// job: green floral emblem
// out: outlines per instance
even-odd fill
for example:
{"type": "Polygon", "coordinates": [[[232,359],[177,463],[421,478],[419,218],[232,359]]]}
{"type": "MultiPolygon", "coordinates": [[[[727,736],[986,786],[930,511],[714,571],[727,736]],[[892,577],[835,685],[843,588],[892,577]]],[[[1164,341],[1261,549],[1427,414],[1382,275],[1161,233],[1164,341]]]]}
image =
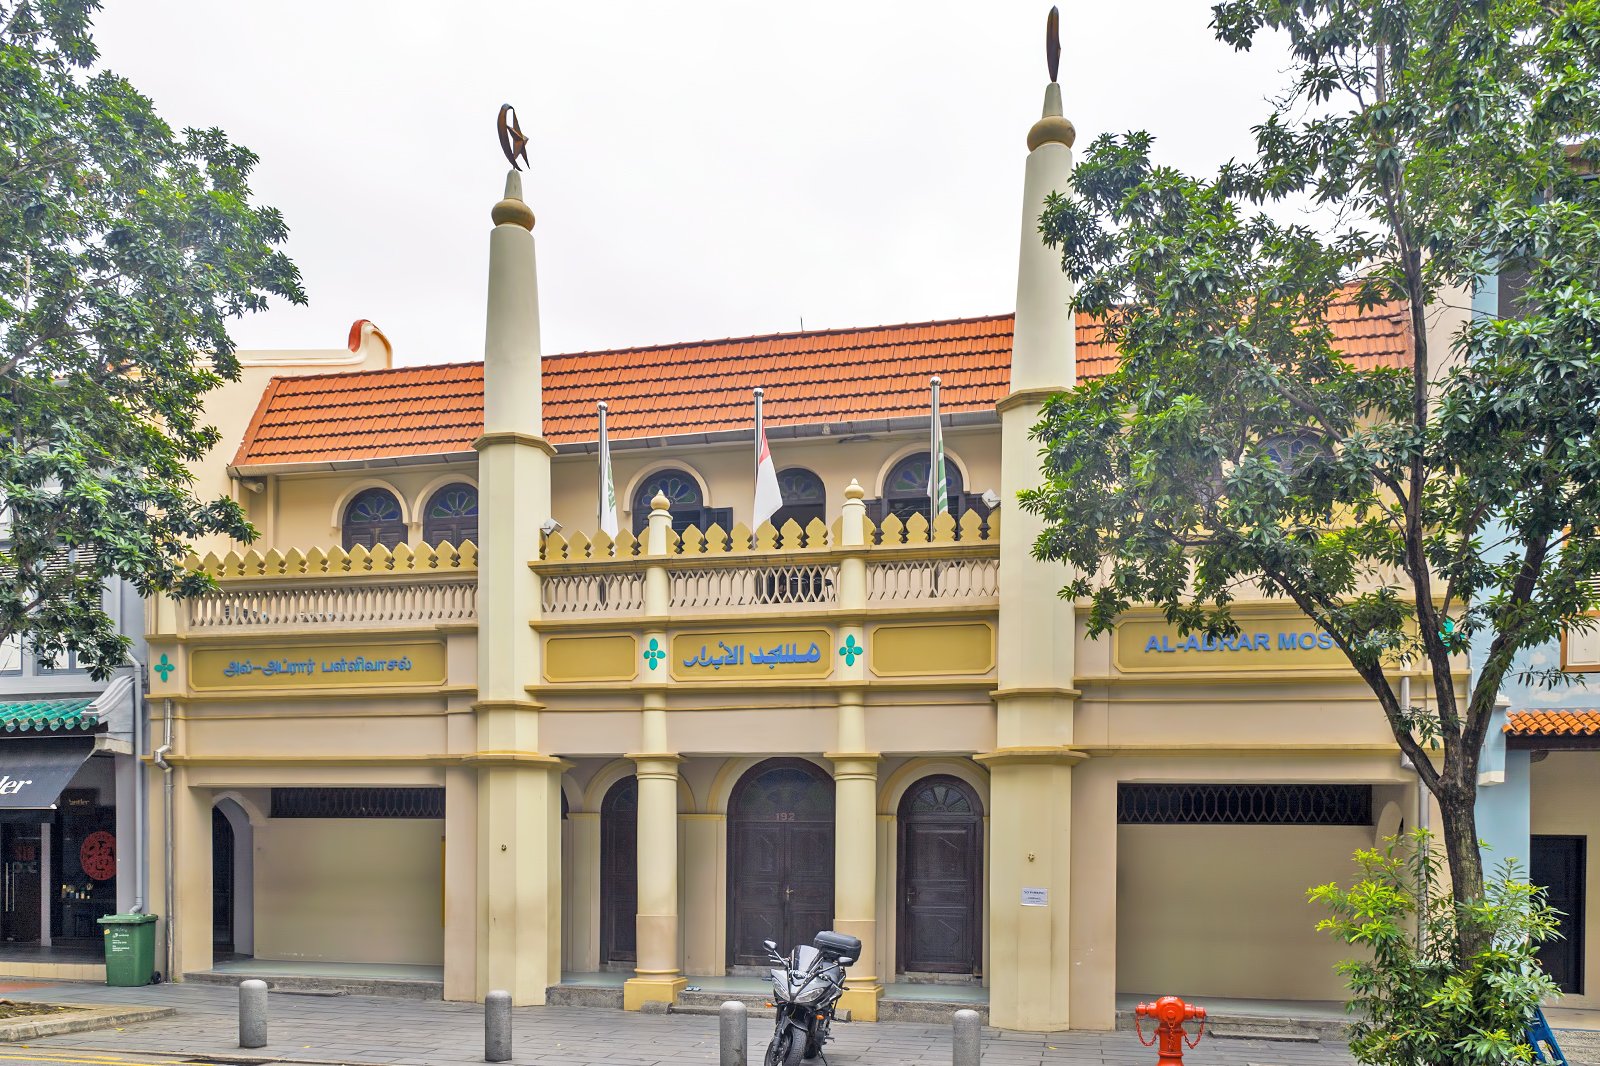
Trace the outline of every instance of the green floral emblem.
{"type": "Polygon", "coordinates": [[[659,662],[666,657],[666,652],[660,647],[656,638],[652,637],[649,641],[648,646],[642,656],[652,671],[656,669],[659,662]]]}
{"type": "Polygon", "coordinates": [[[845,644],[839,648],[839,654],[845,657],[847,666],[853,666],[856,658],[864,654],[864,648],[856,640],[854,634],[849,634],[846,639],[845,644]]]}
{"type": "Polygon", "coordinates": [[[152,667],[160,676],[160,680],[165,684],[168,680],[170,673],[176,669],[176,665],[170,661],[167,654],[163,653],[158,662],[152,667]]]}

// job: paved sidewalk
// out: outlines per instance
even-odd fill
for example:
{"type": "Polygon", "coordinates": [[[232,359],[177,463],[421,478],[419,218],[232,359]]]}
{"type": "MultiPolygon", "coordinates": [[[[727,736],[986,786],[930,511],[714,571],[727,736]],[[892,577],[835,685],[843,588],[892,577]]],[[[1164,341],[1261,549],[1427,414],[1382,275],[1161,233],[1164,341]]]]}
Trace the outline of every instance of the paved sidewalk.
{"type": "MultiPolygon", "coordinates": [[[[237,992],[229,987],[189,984],[120,989],[79,983],[3,988],[8,998],[101,1004],[154,1004],[178,1008],[175,1016],[114,1031],[82,1033],[28,1042],[38,1051],[73,1048],[117,1053],[247,1057],[259,1060],[438,1066],[482,1061],[482,1011],[480,1005],[349,996],[313,997],[274,993],[269,998],[269,1047],[255,1052],[237,1048],[237,992]]],[[[613,1009],[550,1007],[515,1010],[515,1062],[532,1066],[645,1066],[718,1062],[716,1017],[627,1013],[613,1009]]],[[[988,1030],[985,1035],[984,1062],[996,1066],[1152,1066],[1155,1049],[1141,1047],[1132,1032],[1025,1034],[988,1030]]],[[[838,1024],[827,1058],[831,1066],[922,1066],[950,1062],[949,1027],[883,1023],[838,1024]]],[[[1206,1038],[1185,1060],[1195,1066],[1349,1066],[1348,1049],[1338,1043],[1296,1043],[1206,1038]]],[[[770,1022],[751,1018],[751,1065],[760,1064],[770,1022]]]]}

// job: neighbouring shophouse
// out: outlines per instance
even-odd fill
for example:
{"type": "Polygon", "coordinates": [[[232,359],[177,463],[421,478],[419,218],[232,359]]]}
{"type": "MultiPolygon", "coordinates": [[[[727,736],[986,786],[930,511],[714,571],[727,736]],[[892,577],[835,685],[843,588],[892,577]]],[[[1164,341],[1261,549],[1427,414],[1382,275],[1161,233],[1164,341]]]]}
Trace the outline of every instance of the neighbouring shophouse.
{"type": "MultiPolygon", "coordinates": [[[[106,582],[103,606],[132,644],[128,662],[105,681],[94,681],[71,654],[52,663],[35,656],[19,636],[0,643],[0,889],[0,971],[12,976],[104,979],[101,915],[160,911],[160,901],[151,901],[149,871],[161,866],[138,861],[149,809],[148,765],[155,746],[145,725],[145,698],[150,670],[145,641],[147,605],[127,581],[106,582]]],[[[241,352],[242,378],[207,396],[207,416],[221,425],[242,425],[268,380],[287,374],[341,367],[369,368],[389,365],[387,342],[367,323],[355,324],[349,350],[284,353],[241,352]]],[[[224,456],[199,465],[202,476],[215,464],[211,484],[229,488],[224,456]]],[[[79,549],[62,550],[57,566],[84,565],[79,549]]],[[[8,516],[0,509],[0,545],[9,535],[8,516]]]]}
{"type": "MultiPolygon", "coordinates": [[[[1492,872],[1508,859],[1517,862],[1516,875],[1545,888],[1549,904],[1560,912],[1560,937],[1541,946],[1540,959],[1563,993],[1558,1006],[1587,1010],[1600,1009],[1600,928],[1587,921],[1600,882],[1600,848],[1591,846],[1591,838],[1600,836],[1600,803],[1595,802],[1600,775],[1600,662],[1600,629],[1573,629],[1556,641],[1521,653],[1507,675],[1499,695],[1496,727],[1491,729],[1480,765],[1478,813],[1479,833],[1486,843],[1485,862],[1492,872]],[[1552,686],[1539,677],[1556,670],[1565,681],[1552,686]]],[[[1520,274],[1510,270],[1486,279],[1473,299],[1474,315],[1515,317],[1520,274]]],[[[1474,660],[1486,650],[1487,637],[1480,637],[1473,649],[1474,660]]],[[[1487,535],[1510,540],[1503,528],[1487,535]]]]}
{"type": "MultiPolygon", "coordinates": [[[[483,361],[273,379],[210,476],[248,506],[259,543],[201,547],[218,593],[150,608],[151,712],[171,776],[152,774],[151,872],[172,857],[164,948],[173,975],[339,973],[412,981],[456,1001],[507,988],[521,1004],[597,988],[630,1009],[762,971],[764,938],[789,946],[828,926],[861,938],[844,1006],[871,1021],[914,999],[985,1003],[994,1025],[1029,1030],[1112,1027],[1119,996],[1154,992],[1283,1000],[1341,999],[1337,944],[1317,933],[1305,887],[1349,874],[1351,853],[1409,824],[1417,792],[1372,696],[1323,635],[1279,601],[1239,602],[1247,633],[1230,642],[1181,637],[1153,612],[1132,611],[1112,638],[1087,641],[1059,569],[1031,558],[1038,523],[1012,502],[1040,476],[1030,429],[1048,395],[1105,371],[1115,358],[1092,323],[1072,321],[1069,282],[1036,233],[1044,196],[1066,183],[1074,135],[1053,82],[1027,139],[1016,308],[993,317],[542,356],[532,214],[515,173],[493,212],[483,361]],[[752,389],[762,387],[783,505],[770,524],[752,530],[752,389]],[[930,506],[929,377],[942,378],[947,493],[930,506]],[[597,404],[607,403],[619,529],[601,532],[597,404]]],[[[1406,365],[1404,308],[1345,305],[1330,325],[1357,365],[1406,365]]]]}
{"type": "MultiPolygon", "coordinates": [[[[70,654],[51,663],[36,656],[19,636],[0,642],[0,879],[0,967],[6,972],[96,980],[104,975],[99,916],[140,907],[144,900],[135,845],[139,767],[134,739],[142,692],[141,669],[145,608],[136,590],[124,581],[105,584],[103,607],[133,641],[132,661],[106,681],[94,681],[70,654]]],[[[82,565],[77,550],[63,550],[52,566],[82,565]]],[[[10,533],[8,519],[0,513],[0,545],[10,533]]]]}

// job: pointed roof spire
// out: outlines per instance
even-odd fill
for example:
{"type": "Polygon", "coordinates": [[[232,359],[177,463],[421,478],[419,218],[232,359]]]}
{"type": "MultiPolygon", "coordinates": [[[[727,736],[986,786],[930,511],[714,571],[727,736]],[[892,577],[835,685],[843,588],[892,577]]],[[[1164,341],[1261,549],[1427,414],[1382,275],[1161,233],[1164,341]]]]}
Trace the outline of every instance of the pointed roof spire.
{"type": "Polygon", "coordinates": [[[1030,152],[1047,143],[1059,143],[1071,148],[1076,135],[1074,125],[1063,116],[1061,93],[1058,81],[1060,52],[1059,13],[1057,7],[1052,7],[1047,18],[1046,37],[1046,58],[1050,81],[1047,86],[1041,119],[1030,129],[1027,140],[1030,152]]]}

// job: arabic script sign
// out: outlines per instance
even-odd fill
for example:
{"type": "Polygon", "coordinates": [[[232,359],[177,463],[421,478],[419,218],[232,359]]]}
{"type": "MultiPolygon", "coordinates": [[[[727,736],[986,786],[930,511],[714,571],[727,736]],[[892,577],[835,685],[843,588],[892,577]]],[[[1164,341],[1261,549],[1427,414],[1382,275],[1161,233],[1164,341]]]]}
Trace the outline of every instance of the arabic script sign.
{"type": "Polygon", "coordinates": [[[678,633],[670,641],[670,662],[673,678],[686,681],[773,678],[823,678],[829,676],[833,668],[831,631],[820,629],[755,632],[678,633]]]}
{"type": "Polygon", "coordinates": [[[360,641],[347,644],[326,644],[295,646],[253,645],[244,647],[200,648],[192,653],[189,679],[192,689],[403,686],[441,684],[445,679],[444,645],[435,642],[371,643],[360,641]]]}

